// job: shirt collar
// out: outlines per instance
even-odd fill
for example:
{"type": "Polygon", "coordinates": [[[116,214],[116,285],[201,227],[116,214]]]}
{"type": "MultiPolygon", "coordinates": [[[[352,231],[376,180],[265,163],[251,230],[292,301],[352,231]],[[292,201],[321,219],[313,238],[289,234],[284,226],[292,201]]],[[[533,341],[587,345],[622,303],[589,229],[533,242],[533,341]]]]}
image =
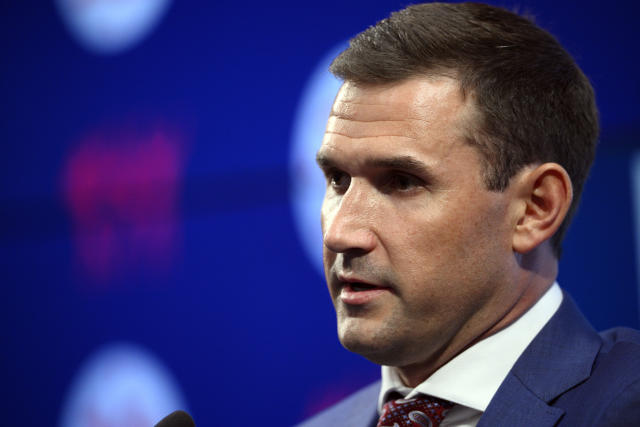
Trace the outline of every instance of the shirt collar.
{"type": "Polygon", "coordinates": [[[379,413],[386,400],[389,393],[396,391],[408,398],[413,397],[418,394],[425,394],[444,399],[484,412],[499,387],[516,361],[539,332],[555,313],[561,304],[563,296],[558,284],[554,283],[536,303],[527,312],[506,328],[471,346],[441,367],[422,383],[413,389],[404,385],[394,367],[382,366],[382,381],[378,404],[379,413]]]}

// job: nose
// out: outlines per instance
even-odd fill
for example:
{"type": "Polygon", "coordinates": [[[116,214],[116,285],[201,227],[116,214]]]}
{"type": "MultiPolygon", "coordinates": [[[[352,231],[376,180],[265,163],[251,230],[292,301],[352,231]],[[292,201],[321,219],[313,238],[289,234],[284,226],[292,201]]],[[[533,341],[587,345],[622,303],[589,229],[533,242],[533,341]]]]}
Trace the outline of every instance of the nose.
{"type": "Polygon", "coordinates": [[[358,252],[368,253],[376,247],[376,236],[372,229],[374,212],[372,208],[371,201],[366,192],[359,188],[353,181],[346,193],[341,196],[334,196],[325,198],[322,209],[323,241],[326,248],[335,253],[358,252]]]}

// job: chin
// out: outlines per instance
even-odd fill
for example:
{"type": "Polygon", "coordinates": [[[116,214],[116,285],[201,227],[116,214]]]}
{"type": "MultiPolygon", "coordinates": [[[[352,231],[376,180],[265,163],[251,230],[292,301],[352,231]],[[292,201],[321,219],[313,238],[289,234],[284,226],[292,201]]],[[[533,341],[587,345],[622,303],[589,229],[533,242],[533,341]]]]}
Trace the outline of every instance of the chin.
{"type": "Polygon", "coordinates": [[[343,342],[343,347],[351,352],[359,355],[371,362],[377,365],[396,366],[400,366],[404,363],[397,358],[397,350],[378,345],[368,345],[368,343],[347,343],[343,342]]]}
{"type": "Polygon", "coordinates": [[[379,365],[396,365],[398,352],[399,344],[383,338],[384,334],[379,329],[376,331],[368,331],[360,325],[358,328],[350,327],[344,327],[347,325],[340,325],[339,330],[339,339],[343,347],[351,352],[362,356],[372,362],[379,365]]]}

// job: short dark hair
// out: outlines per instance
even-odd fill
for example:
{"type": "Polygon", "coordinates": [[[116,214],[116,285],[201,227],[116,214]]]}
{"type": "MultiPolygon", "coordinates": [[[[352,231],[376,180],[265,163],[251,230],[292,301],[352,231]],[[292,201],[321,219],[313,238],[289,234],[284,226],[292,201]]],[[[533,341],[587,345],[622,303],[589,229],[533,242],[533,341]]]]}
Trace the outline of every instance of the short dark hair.
{"type": "Polygon", "coordinates": [[[551,240],[555,256],[560,257],[562,240],[578,204],[581,192],[594,158],[598,132],[598,114],[593,90],[588,80],[571,57],[553,36],[527,19],[504,9],[476,3],[429,3],[410,6],[395,13],[354,37],[347,48],[333,62],[329,70],[338,77],[359,84],[379,84],[390,83],[421,75],[452,75],[459,80],[463,96],[472,96],[479,114],[468,137],[479,148],[485,163],[485,186],[492,191],[504,191],[513,176],[525,166],[538,162],[556,162],[566,169],[572,181],[574,198],[566,218],[551,240]]]}

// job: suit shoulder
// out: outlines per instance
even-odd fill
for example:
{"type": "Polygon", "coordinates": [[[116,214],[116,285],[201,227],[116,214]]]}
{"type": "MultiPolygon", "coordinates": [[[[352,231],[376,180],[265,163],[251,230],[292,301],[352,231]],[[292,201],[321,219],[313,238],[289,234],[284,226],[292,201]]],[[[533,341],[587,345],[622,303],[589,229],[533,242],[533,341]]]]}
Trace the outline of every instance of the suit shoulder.
{"type": "MultiPolygon", "coordinates": [[[[630,402],[635,406],[640,399],[640,350],[640,331],[627,328],[615,328],[600,333],[603,343],[594,365],[590,381],[598,386],[593,389],[603,394],[602,399],[610,400],[611,408],[619,405],[626,406],[625,402],[630,402]]],[[[609,411],[613,414],[618,411],[609,411]]]]}
{"type": "Polygon", "coordinates": [[[595,353],[582,361],[590,360],[589,375],[583,381],[568,389],[552,402],[553,406],[563,409],[565,413],[562,419],[562,425],[574,426],[591,425],[617,426],[640,425],[640,357],[640,332],[626,328],[616,328],[599,333],[600,339],[595,353]]]}
{"type": "Polygon", "coordinates": [[[608,347],[610,347],[619,343],[624,343],[635,344],[640,346],[640,331],[634,329],[623,327],[617,327],[604,331],[599,334],[603,340],[604,344],[603,348],[606,352],[608,347]]]}
{"type": "Polygon", "coordinates": [[[602,418],[598,421],[597,425],[609,426],[613,427],[618,426],[622,427],[640,424],[640,379],[636,378],[636,380],[628,384],[622,389],[618,393],[611,401],[609,407],[604,410],[602,418]]]}
{"type": "Polygon", "coordinates": [[[376,406],[380,389],[380,380],[354,393],[332,406],[300,424],[296,427],[315,427],[338,426],[369,426],[374,416],[377,420],[376,406]]]}
{"type": "Polygon", "coordinates": [[[629,367],[635,373],[640,374],[640,370],[637,369],[640,363],[640,331],[628,328],[614,328],[600,333],[602,340],[602,345],[595,366],[596,369],[602,365],[610,366],[619,371],[629,367]]]}

